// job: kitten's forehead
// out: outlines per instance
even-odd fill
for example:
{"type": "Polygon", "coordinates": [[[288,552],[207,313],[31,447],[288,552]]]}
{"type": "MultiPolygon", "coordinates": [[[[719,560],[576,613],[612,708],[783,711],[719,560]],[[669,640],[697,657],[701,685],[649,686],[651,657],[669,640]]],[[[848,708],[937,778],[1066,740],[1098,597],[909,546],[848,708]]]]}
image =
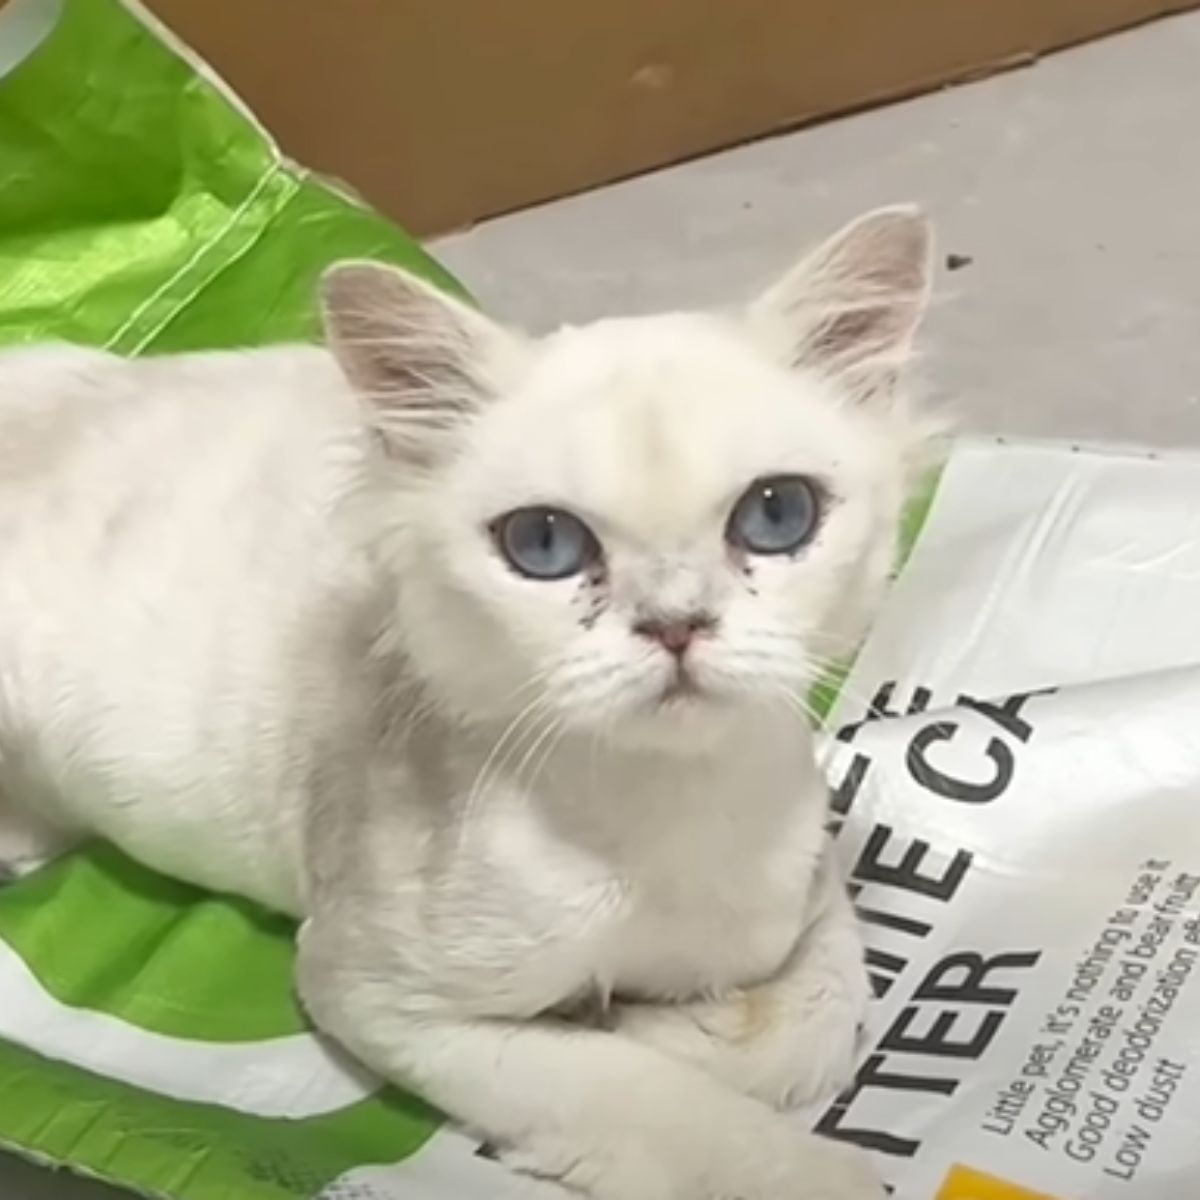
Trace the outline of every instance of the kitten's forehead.
{"type": "Polygon", "coordinates": [[[660,407],[711,402],[726,384],[736,382],[779,383],[779,377],[735,321],[701,314],[671,314],[637,318],[608,319],[580,328],[566,328],[544,340],[523,392],[532,403],[554,403],[556,398],[569,393],[574,404],[592,402],[607,408],[648,405],[660,407]]]}
{"type": "Polygon", "coordinates": [[[504,493],[480,498],[493,507],[533,502],[562,503],[594,516],[633,524],[688,525],[703,521],[757,475],[778,471],[825,470],[839,455],[846,425],[818,380],[801,377],[772,363],[730,320],[690,315],[610,320],[548,337],[524,379],[481,422],[472,455],[478,488],[504,493]]]}

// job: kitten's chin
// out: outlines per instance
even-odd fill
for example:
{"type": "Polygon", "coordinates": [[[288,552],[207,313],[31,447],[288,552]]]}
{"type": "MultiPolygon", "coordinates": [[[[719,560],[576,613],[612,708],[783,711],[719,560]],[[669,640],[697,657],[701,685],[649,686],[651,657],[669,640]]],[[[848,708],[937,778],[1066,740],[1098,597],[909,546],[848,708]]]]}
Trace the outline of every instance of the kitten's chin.
{"type": "Polygon", "coordinates": [[[790,715],[747,702],[745,697],[732,697],[693,681],[673,683],[631,706],[606,723],[602,736],[614,746],[691,756],[724,752],[742,743],[749,728],[759,729],[774,720],[794,719],[790,715]]]}
{"type": "Polygon", "coordinates": [[[638,751],[649,750],[689,757],[722,752],[737,739],[738,722],[727,712],[695,703],[669,702],[650,713],[639,716],[629,715],[614,724],[608,737],[612,745],[638,751]]]}

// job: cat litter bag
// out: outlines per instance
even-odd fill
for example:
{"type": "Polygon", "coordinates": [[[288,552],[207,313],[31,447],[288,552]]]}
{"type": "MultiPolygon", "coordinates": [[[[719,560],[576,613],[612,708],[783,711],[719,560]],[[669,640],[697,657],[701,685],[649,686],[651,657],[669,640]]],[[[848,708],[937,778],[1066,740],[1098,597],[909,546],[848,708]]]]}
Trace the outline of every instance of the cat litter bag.
{"type": "Polygon", "coordinates": [[[854,1083],[815,1117],[820,1130],[874,1150],[898,1197],[946,1200],[1119,1200],[1184,1200],[1200,1190],[1200,747],[1200,458],[965,442],[950,457],[915,550],[840,694],[826,748],[843,856],[865,924],[874,994],[867,1044],[854,1083]]]}
{"type": "MultiPolygon", "coordinates": [[[[876,998],[854,1084],[800,1120],[871,1149],[901,1200],[1182,1199],[1200,1190],[1200,898],[1200,470],[1200,459],[963,442],[949,456],[909,562],[833,705],[825,748],[840,826],[838,842],[865,921],[876,998]]],[[[384,1088],[307,1029],[290,991],[291,925],[248,904],[211,898],[96,847],[0,891],[0,1147],[174,1200],[501,1200],[553,1190],[509,1175],[417,1100],[384,1088]]],[[[399,262],[453,287],[413,243],[383,221],[289,163],[215,79],[141,13],[110,0],[11,0],[0,12],[0,342],[64,338],[140,353],[307,338],[314,333],[313,288],[322,266],[339,257],[368,256],[399,262]]]]}

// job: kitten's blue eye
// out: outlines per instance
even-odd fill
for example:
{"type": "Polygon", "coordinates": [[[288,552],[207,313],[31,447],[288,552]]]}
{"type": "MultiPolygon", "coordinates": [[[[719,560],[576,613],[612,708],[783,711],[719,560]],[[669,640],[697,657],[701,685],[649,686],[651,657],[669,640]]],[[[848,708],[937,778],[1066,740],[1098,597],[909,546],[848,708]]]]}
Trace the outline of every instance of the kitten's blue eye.
{"type": "Polygon", "coordinates": [[[756,480],[739,499],[730,516],[726,537],[733,545],[757,555],[778,555],[791,553],[801,548],[815,533],[820,517],[820,501],[817,486],[800,476],[778,476],[756,480]]]}
{"type": "Polygon", "coordinates": [[[492,527],[497,546],[514,570],[529,578],[537,580],[559,580],[578,574],[596,561],[600,553],[599,543],[587,525],[568,512],[550,507],[530,507],[516,510],[500,518],[492,527]]]}

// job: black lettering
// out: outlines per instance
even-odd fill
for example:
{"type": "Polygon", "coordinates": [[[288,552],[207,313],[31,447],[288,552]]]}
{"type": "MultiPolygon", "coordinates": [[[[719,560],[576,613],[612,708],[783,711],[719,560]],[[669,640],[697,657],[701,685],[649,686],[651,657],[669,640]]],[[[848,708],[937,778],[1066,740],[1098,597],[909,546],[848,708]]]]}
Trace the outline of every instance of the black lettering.
{"type": "Polygon", "coordinates": [[[870,758],[860,753],[855,753],[845,774],[839,784],[831,791],[830,806],[835,815],[845,816],[850,810],[866,778],[870,764],[870,758]]]}
{"type": "Polygon", "coordinates": [[[943,1011],[938,1014],[926,1034],[910,1035],[908,1031],[913,1021],[923,1011],[914,1005],[902,1010],[879,1044],[879,1050],[903,1053],[923,1054],[947,1058],[976,1059],[981,1056],[995,1036],[1003,1022],[1003,1014],[993,1011],[985,1014],[974,1036],[968,1041],[951,1040],[948,1035],[963,1014],[943,1011]]]}
{"type": "Polygon", "coordinates": [[[906,960],[896,955],[873,948],[867,948],[865,958],[874,996],[878,998],[886,994],[897,976],[901,973],[906,965],[906,960]]]}
{"type": "Polygon", "coordinates": [[[1018,989],[984,986],[985,981],[994,971],[1033,967],[1040,960],[1041,952],[1015,952],[998,954],[987,958],[975,952],[959,952],[944,958],[932,968],[915,992],[914,1000],[932,1000],[964,1004],[977,1004],[1002,1007],[1010,1005],[1018,995],[1018,989]],[[960,977],[958,982],[949,980],[954,974],[960,977]]]}
{"type": "Polygon", "coordinates": [[[893,680],[882,684],[872,699],[864,717],[841,728],[836,735],[837,739],[847,743],[851,742],[863,726],[872,721],[901,715],[890,707],[896,684],[893,680]]]}
{"type": "Polygon", "coordinates": [[[878,999],[886,995],[895,982],[894,978],[871,971],[868,975],[873,997],[878,999]]]}
{"type": "Polygon", "coordinates": [[[894,974],[899,974],[906,965],[906,960],[897,955],[891,954],[887,952],[872,948],[868,948],[865,955],[866,960],[869,965],[874,966],[894,974]]]}
{"type": "Polygon", "coordinates": [[[919,686],[914,689],[912,699],[903,711],[891,707],[896,685],[894,680],[882,684],[869,704],[867,713],[862,719],[842,727],[836,735],[838,740],[849,743],[866,724],[879,720],[924,713],[928,708],[932,698],[931,690],[919,686]]]}
{"type": "Polygon", "coordinates": [[[1032,726],[1020,716],[1021,710],[1031,699],[1056,693],[1057,689],[1052,687],[1024,693],[1015,694],[998,703],[993,701],[977,699],[966,695],[960,695],[957,701],[960,705],[977,712],[998,724],[1008,733],[1022,742],[1027,742],[1033,731],[1032,726]]]}
{"type": "Polygon", "coordinates": [[[911,740],[906,756],[906,764],[910,774],[918,784],[937,795],[960,802],[980,804],[990,802],[1002,794],[1011,782],[1015,768],[1015,761],[1012,753],[999,737],[990,739],[983,752],[995,767],[990,778],[977,782],[962,779],[942,771],[929,761],[928,752],[933,745],[954,739],[960,727],[951,722],[941,721],[920,730],[911,740]]]}
{"type": "Polygon", "coordinates": [[[952,1095],[958,1086],[958,1080],[901,1074],[885,1070],[886,1056],[877,1053],[870,1056],[856,1074],[854,1082],[841,1093],[817,1123],[816,1130],[823,1135],[896,1157],[912,1158],[920,1147],[920,1142],[877,1129],[848,1127],[844,1122],[858,1097],[863,1091],[874,1088],[905,1092],[918,1092],[946,1096],[952,1095]]]}
{"type": "Polygon", "coordinates": [[[859,907],[855,910],[862,923],[890,929],[923,939],[931,932],[932,927],[929,923],[899,914],[876,909],[859,907]]]}
{"type": "Polygon", "coordinates": [[[892,827],[885,825],[878,825],[873,828],[852,872],[853,878],[862,883],[874,883],[897,888],[944,901],[950,900],[956,892],[971,865],[972,858],[969,852],[958,850],[941,876],[920,873],[919,868],[931,848],[928,842],[916,838],[909,843],[898,864],[883,862],[880,856],[893,836],[892,827]]]}

